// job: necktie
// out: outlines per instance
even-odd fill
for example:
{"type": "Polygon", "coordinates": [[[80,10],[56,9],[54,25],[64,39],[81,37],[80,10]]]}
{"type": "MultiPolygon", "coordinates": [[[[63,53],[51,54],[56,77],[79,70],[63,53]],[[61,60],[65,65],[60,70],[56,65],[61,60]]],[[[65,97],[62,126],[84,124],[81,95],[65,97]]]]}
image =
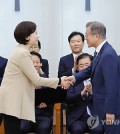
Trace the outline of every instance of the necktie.
{"type": "Polygon", "coordinates": [[[96,50],[94,53],[94,58],[96,58],[97,54],[96,50]]]}

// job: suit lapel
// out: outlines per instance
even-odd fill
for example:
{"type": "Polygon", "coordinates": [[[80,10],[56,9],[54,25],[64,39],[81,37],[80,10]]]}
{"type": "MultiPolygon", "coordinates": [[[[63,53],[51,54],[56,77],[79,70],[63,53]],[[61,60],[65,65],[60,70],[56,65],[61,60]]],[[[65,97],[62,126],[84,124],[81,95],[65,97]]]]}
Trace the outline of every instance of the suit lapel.
{"type": "Polygon", "coordinates": [[[100,59],[100,56],[102,55],[98,54],[98,56],[93,60],[92,65],[92,74],[93,74],[98,63],[100,59]]]}
{"type": "Polygon", "coordinates": [[[93,60],[92,65],[92,76],[94,72],[96,67],[99,62],[101,56],[104,50],[108,44],[106,42],[102,47],[96,58],[93,60]]]}
{"type": "Polygon", "coordinates": [[[74,60],[72,52],[69,56],[69,60],[68,58],[69,61],[66,62],[69,62],[68,66],[70,67],[68,68],[72,68],[74,64],[74,60]]]}

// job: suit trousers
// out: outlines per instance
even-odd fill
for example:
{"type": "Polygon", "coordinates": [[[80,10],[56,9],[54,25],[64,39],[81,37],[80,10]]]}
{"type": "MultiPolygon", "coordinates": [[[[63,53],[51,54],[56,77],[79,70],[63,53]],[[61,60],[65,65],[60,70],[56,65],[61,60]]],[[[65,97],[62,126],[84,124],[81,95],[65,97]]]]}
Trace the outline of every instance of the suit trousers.
{"type": "Polygon", "coordinates": [[[4,124],[5,130],[5,134],[20,134],[20,128],[21,120],[16,117],[7,115],[4,115],[4,124]]]}
{"type": "Polygon", "coordinates": [[[39,117],[36,121],[36,123],[30,122],[32,121],[22,120],[21,123],[21,134],[27,134],[33,132],[35,132],[37,134],[50,134],[52,127],[53,121],[52,123],[52,118],[45,116],[47,117],[43,116],[39,116],[39,117]]]}

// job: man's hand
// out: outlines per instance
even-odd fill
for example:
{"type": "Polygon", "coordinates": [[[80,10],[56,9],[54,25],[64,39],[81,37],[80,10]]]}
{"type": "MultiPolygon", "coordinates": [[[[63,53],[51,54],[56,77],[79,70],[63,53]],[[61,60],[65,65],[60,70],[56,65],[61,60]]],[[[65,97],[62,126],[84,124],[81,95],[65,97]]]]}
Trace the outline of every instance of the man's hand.
{"type": "Polygon", "coordinates": [[[74,85],[75,81],[75,77],[73,76],[74,75],[70,76],[66,78],[65,79],[69,81],[71,84],[72,85],[74,85]]]}
{"type": "Polygon", "coordinates": [[[86,96],[87,91],[85,86],[81,93],[82,98],[84,96],[86,96]]]}
{"type": "Polygon", "coordinates": [[[90,82],[87,86],[86,84],[86,91],[89,92],[90,95],[94,94],[92,92],[92,84],[90,82]]]}
{"type": "Polygon", "coordinates": [[[65,76],[61,77],[61,82],[60,86],[64,89],[68,89],[72,83],[66,79],[67,77],[68,76],[65,76]]]}
{"type": "Polygon", "coordinates": [[[106,113],[106,124],[108,125],[112,125],[114,123],[115,119],[115,115],[113,114],[106,113]]]}
{"type": "Polygon", "coordinates": [[[92,94],[92,84],[90,82],[89,84],[85,86],[81,93],[81,96],[85,96],[88,91],[91,96],[92,94]]]}

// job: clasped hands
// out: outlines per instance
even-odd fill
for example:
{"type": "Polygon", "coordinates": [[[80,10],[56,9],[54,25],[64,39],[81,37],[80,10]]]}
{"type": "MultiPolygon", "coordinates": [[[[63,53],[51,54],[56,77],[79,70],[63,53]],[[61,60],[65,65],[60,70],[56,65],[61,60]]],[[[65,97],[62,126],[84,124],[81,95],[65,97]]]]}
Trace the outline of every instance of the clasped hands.
{"type": "Polygon", "coordinates": [[[92,91],[92,84],[90,83],[86,85],[82,91],[81,94],[82,97],[86,96],[88,92],[91,96],[93,94],[92,91]]]}
{"type": "Polygon", "coordinates": [[[75,77],[73,76],[68,76],[70,77],[64,76],[62,77],[61,78],[61,84],[60,85],[62,89],[66,89],[66,90],[71,86],[69,85],[74,85],[75,81],[75,77]]]}

